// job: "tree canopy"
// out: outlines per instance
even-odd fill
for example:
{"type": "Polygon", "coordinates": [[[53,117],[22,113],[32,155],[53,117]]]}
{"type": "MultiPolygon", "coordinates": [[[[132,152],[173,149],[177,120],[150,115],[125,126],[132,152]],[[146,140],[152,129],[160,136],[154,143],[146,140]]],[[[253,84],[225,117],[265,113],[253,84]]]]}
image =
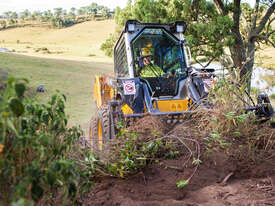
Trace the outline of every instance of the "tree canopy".
{"type": "MultiPolygon", "coordinates": [[[[122,27],[128,19],[136,19],[143,22],[160,22],[165,23],[180,20],[184,20],[188,23],[188,27],[185,36],[191,49],[193,59],[197,62],[209,62],[222,58],[226,53],[226,48],[229,48],[229,54],[234,66],[239,70],[239,81],[249,83],[250,76],[254,63],[255,50],[264,44],[275,46],[275,32],[272,23],[275,19],[275,2],[272,0],[255,0],[255,5],[253,6],[240,0],[234,0],[230,1],[224,0],[216,0],[212,1],[204,0],[137,0],[133,2],[130,0],[124,9],[117,8],[115,15],[116,24],[122,27]]],[[[105,51],[109,50],[105,48],[105,51]]]]}

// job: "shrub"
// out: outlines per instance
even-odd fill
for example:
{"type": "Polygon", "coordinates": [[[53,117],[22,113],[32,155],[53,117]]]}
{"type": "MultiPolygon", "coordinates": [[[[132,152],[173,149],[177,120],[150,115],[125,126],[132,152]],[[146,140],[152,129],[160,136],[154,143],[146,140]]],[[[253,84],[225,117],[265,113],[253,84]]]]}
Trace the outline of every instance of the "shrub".
{"type": "Polygon", "coordinates": [[[249,99],[243,90],[235,85],[226,81],[221,81],[212,92],[214,108],[209,111],[203,112],[200,113],[199,129],[201,132],[208,133],[207,137],[205,139],[208,152],[215,154],[218,150],[224,152],[232,159],[240,163],[245,163],[242,165],[256,164],[261,162],[274,152],[275,148],[275,142],[273,132],[270,127],[269,122],[261,123],[253,112],[247,112],[244,108],[250,107],[251,103],[247,100],[249,99]]]}
{"type": "MultiPolygon", "coordinates": [[[[5,91],[0,94],[0,158],[0,205],[9,205],[12,203],[22,205],[38,203],[43,205],[55,202],[63,202],[63,204],[69,204],[77,201],[77,197],[81,194],[82,182],[89,184],[89,180],[83,181],[87,173],[78,164],[78,160],[73,159],[71,153],[77,153],[77,148],[75,145],[83,132],[77,127],[67,128],[67,119],[64,111],[64,107],[65,96],[59,93],[55,94],[47,104],[40,104],[36,100],[27,98],[24,96],[26,88],[25,85],[26,80],[17,80],[11,77],[7,83],[5,91]]],[[[76,156],[81,157],[80,153],[76,156]]]]}
{"type": "Polygon", "coordinates": [[[100,49],[105,52],[105,55],[111,57],[113,56],[113,51],[115,44],[119,37],[119,32],[115,32],[114,34],[110,34],[109,38],[107,39],[106,40],[101,46],[100,49]]]}

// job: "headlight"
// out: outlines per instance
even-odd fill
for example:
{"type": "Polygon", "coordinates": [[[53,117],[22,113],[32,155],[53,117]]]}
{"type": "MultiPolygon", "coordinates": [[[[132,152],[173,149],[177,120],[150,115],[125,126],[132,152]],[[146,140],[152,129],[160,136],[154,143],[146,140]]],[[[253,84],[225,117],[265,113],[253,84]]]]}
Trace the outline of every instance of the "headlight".
{"type": "Polygon", "coordinates": [[[183,33],[184,31],[183,25],[176,25],[176,32],[179,33],[183,33]]]}
{"type": "Polygon", "coordinates": [[[135,24],[128,24],[128,32],[134,32],[135,30],[135,24]]]}

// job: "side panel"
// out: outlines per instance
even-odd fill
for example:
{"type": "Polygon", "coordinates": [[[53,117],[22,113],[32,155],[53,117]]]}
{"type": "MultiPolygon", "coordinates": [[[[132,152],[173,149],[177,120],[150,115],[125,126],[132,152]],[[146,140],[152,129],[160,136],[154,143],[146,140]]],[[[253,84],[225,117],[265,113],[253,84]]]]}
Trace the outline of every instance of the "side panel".
{"type": "Polygon", "coordinates": [[[114,90],[108,82],[107,79],[109,77],[101,76],[95,76],[94,83],[94,99],[98,108],[103,105],[103,104],[109,100],[112,100],[115,91],[114,90]]]}
{"type": "Polygon", "coordinates": [[[160,112],[176,112],[187,111],[189,107],[188,106],[188,100],[186,99],[175,100],[169,99],[171,100],[161,100],[155,101],[153,105],[155,109],[159,109],[160,112]]]}

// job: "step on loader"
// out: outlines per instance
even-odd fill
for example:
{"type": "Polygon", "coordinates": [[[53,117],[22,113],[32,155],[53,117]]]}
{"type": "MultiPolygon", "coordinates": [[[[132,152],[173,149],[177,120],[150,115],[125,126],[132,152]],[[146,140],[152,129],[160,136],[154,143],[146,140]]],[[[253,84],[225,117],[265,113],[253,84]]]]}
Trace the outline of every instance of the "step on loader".
{"type": "Polygon", "coordinates": [[[144,23],[134,20],[128,20],[125,25],[117,42],[114,49],[114,76],[96,76],[94,82],[94,98],[97,108],[97,115],[91,119],[90,126],[89,137],[90,143],[93,149],[102,150],[105,143],[112,140],[115,136],[119,129],[117,125],[122,122],[125,125],[129,125],[147,114],[165,117],[167,123],[172,123],[181,122],[184,115],[191,114],[196,111],[198,107],[211,107],[205,100],[208,94],[208,89],[214,86],[214,69],[197,69],[190,67],[191,55],[184,36],[187,25],[184,21],[178,21],[166,24],[144,23]]]}

